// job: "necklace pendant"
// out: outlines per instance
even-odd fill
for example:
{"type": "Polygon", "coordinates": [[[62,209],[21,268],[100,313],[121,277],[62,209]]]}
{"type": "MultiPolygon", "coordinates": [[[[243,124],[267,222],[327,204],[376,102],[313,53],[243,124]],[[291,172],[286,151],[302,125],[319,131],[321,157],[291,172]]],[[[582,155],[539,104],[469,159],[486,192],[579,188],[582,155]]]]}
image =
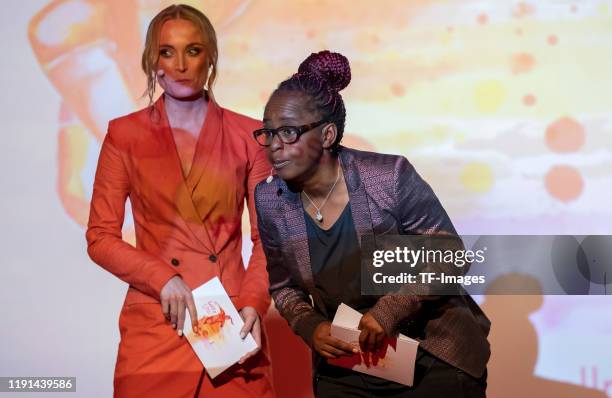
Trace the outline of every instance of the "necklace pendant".
{"type": "Polygon", "coordinates": [[[322,222],[323,221],[323,217],[321,213],[319,212],[321,211],[317,211],[317,212],[315,217],[318,222],[322,222]]]}

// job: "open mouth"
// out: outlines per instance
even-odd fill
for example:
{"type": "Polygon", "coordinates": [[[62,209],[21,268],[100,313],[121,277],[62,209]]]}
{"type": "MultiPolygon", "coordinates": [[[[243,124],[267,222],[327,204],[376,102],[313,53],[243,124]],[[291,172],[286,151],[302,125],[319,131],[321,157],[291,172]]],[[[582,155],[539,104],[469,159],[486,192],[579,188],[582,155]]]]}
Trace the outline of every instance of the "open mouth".
{"type": "Polygon", "coordinates": [[[282,161],[280,162],[275,162],[273,165],[273,166],[276,170],[280,169],[284,167],[290,163],[290,161],[282,161]]]}

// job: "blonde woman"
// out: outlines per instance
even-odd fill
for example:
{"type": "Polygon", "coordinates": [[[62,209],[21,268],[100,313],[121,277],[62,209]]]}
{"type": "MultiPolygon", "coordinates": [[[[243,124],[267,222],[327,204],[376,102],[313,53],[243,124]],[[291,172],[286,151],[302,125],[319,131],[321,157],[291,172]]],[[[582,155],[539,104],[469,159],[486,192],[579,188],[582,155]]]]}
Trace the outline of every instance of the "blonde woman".
{"type": "Polygon", "coordinates": [[[223,108],[216,103],[212,90],[217,71],[218,52],[215,32],[207,17],[195,8],[185,5],[176,5],[166,8],[154,17],[148,28],[141,66],[148,77],[148,93],[152,102],[157,83],[163,90],[163,95],[148,108],[111,121],[100,154],[93,192],[87,236],[89,254],[95,262],[127,283],[129,287],[119,321],[121,337],[115,372],[115,396],[205,397],[273,397],[269,365],[262,349],[251,353],[212,382],[183,335],[194,325],[184,325],[185,313],[189,312],[192,320],[198,320],[191,290],[214,277],[219,278],[245,321],[243,336],[250,332],[262,348],[261,320],[270,303],[265,259],[258,234],[253,198],[254,186],[267,175],[270,169],[263,150],[252,140],[251,131],[261,127],[260,122],[223,108]],[[246,271],[241,258],[241,219],[246,198],[252,228],[253,252],[246,271]],[[136,248],[121,239],[125,203],[129,196],[136,230],[136,248]]]}

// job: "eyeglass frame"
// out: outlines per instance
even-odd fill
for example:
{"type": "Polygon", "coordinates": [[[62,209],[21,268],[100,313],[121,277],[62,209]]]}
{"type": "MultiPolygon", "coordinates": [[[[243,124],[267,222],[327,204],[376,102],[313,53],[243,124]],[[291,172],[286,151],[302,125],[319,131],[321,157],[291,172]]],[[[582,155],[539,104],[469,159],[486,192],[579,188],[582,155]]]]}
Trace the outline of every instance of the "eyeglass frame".
{"type": "Polygon", "coordinates": [[[275,129],[268,128],[264,128],[253,131],[253,136],[256,142],[261,146],[265,147],[269,147],[272,143],[274,136],[278,136],[280,141],[285,144],[293,144],[299,140],[300,136],[326,123],[328,123],[328,119],[321,119],[320,121],[300,126],[281,126],[275,129]],[[296,139],[290,142],[285,142],[279,134],[279,130],[288,128],[297,129],[296,139]],[[269,131],[271,135],[271,139],[270,144],[263,144],[258,141],[257,136],[263,134],[267,134],[269,131]]]}

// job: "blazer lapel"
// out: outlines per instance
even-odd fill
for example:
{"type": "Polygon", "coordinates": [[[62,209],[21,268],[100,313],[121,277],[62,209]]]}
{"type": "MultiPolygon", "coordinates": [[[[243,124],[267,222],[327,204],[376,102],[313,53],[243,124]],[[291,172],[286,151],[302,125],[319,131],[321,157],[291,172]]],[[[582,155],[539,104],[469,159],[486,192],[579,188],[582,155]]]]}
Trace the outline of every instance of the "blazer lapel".
{"type": "Polygon", "coordinates": [[[341,147],[339,156],[341,167],[342,167],[348,192],[352,217],[357,231],[357,237],[361,246],[364,236],[373,236],[372,218],[370,211],[368,199],[364,184],[360,176],[358,167],[350,151],[345,148],[341,147]]]}
{"type": "Polygon", "coordinates": [[[163,95],[155,102],[155,107],[160,116],[160,123],[154,123],[155,134],[163,143],[164,149],[167,154],[164,158],[168,159],[168,167],[163,169],[170,174],[171,180],[175,181],[176,192],[174,192],[174,200],[178,212],[184,220],[188,228],[191,232],[202,245],[211,252],[214,252],[214,247],[201,218],[192,200],[191,192],[186,183],[177,149],[165,110],[164,104],[163,95]]]}
{"type": "Polygon", "coordinates": [[[207,114],[198,139],[192,166],[186,179],[187,186],[193,190],[195,190],[213,154],[218,153],[216,148],[221,141],[222,133],[222,124],[223,110],[213,101],[209,101],[208,104],[207,114]]]}
{"type": "Polygon", "coordinates": [[[285,182],[278,178],[279,184],[279,191],[282,194],[283,200],[285,227],[288,232],[290,251],[292,251],[297,263],[299,271],[305,284],[309,290],[314,289],[313,277],[310,260],[307,231],[304,216],[304,209],[298,193],[290,191],[285,182]]]}

